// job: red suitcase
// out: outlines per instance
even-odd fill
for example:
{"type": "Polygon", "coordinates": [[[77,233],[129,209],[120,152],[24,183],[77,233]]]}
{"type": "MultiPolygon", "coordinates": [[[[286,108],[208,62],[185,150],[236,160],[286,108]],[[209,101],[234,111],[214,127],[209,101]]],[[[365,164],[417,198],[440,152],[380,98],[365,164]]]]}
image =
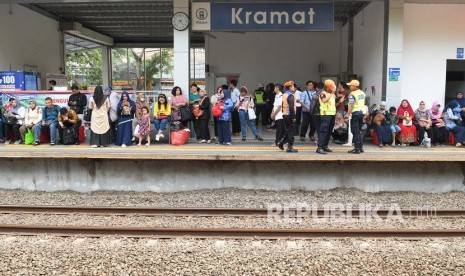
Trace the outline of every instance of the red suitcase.
{"type": "Polygon", "coordinates": [[[84,143],[86,138],[85,135],[85,129],[84,125],[81,125],[79,128],[78,139],[80,143],[84,143]]]}
{"type": "Polygon", "coordinates": [[[50,141],[50,131],[47,127],[46,129],[42,129],[41,131],[40,138],[40,143],[49,143],[50,141]]]}

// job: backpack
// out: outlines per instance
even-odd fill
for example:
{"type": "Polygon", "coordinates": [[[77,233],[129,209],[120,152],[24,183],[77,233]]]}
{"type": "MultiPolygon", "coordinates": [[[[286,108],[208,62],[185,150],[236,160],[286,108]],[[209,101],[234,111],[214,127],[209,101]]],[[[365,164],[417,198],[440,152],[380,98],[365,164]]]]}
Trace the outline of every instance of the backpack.
{"type": "Polygon", "coordinates": [[[223,109],[220,108],[223,106],[224,102],[222,101],[217,103],[213,106],[212,111],[212,115],[213,117],[217,117],[217,118],[222,116],[223,112],[223,109]]]}
{"type": "Polygon", "coordinates": [[[63,129],[63,141],[62,141],[64,145],[68,145],[75,144],[76,142],[76,138],[75,134],[74,129],[73,127],[69,127],[65,129],[63,129]]]}

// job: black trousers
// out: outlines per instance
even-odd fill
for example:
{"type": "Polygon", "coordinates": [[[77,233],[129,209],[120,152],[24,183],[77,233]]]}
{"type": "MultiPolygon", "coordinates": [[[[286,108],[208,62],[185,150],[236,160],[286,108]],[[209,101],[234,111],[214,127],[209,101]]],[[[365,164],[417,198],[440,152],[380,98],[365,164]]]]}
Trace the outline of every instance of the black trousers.
{"type": "Polygon", "coordinates": [[[310,132],[309,136],[314,138],[315,132],[318,136],[321,124],[321,116],[316,114],[313,114],[312,117],[311,124],[313,123],[313,128],[312,125],[310,127],[310,132]]]}
{"type": "Polygon", "coordinates": [[[203,140],[207,140],[207,141],[211,139],[210,135],[209,126],[209,120],[207,119],[200,119],[196,121],[200,121],[200,139],[203,140]]]}
{"type": "Polygon", "coordinates": [[[302,106],[298,106],[300,107],[296,107],[296,124],[299,125],[301,124],[302,112],[302,106]]]}
{"type": "Polygon", "coordinates": [[[110,122],[112,121],[109,122],[110,128],[110,139],[111,143],[115,143],[116,139],[116,135],[117,131],[116,133],[117,122],[110,122]]]}
{"type": "Polygon", "coordinates": [[[197,141],[198,140],[202,139],[201,138],[201,119],[198,119],[194,118],[192,122],[193,122],[193,126],[197,141]]]}
{"type": "Polygon", "coordinates": [[[276,135],[275,144],[278,144],[283,138],[285,131],[284,120],[282,119],[280,119],[275,121],[276,129],[276,135]]]}
{"type": "Polygon", "coordinates": [[[335,115],[322,115],[324,116],[319,116],[321,117],[321,121],[320,130],[318,138],[318,148],[324,148],[328,147],[329,142],[334,128],[335,122],[335,115]]]}
{"type": "Polygon", "coordinates": [[[213,118],[214,122],[214,133],[215,137],[218,137],[218,128],[217,130],[218,122],[218,118],[215,117],[213,118]]]}
{"type": "Polygon", "coordinates": [[[267,124],[271,126],[273,122],[272,123],[271,116],[273,109],[273,103],[268,102],[267,104],[266,102],[266,120],[267,124]]]}
{"type": "Polygon", "coordinates": [[[447,141],[447,129],[445,126],[441,127],[438,127],[435,125],[434,124],[432,128],[433,132],[432,142],[433,144],[440,143],[446,143],[447,141]]]}
{"type": "MultiPolygon", "coordinates": [[[[76,136],[76,141],[79,141],[79,128],[81,125],[81,121],[79,121],[75,124],[66,124],[65,122],[65,128],[70,127],[72,127],[74,130],[75,138],[76,136]]],[[[64,130],[58,122],[57,127],[59,135],[59,143],[62,144],[63,142],[63,130],[64,130]]]]}
{"type": "Polygon", "coordinates": [[[293,148],[296,126],[295,122],[292,121],[291,116],[285,115],[284,117],[283,115],[284,121],[285,131],[282,139],[280,143],[283,144],[288,144],[288,148],[293,148]]]}
{"type": "Polygon", "coordinates": [[[361,129],[363,124],[363,118],[364,116],[362,112],[358,111],[356,112],[352,112],[351,127],[351,131],[353,135],[353,141],[355,148],[359,148],[359,149],[363,147],[363,142],[361,133],[361,129]]]}
{"type": "Polygon", "coordinates": [[[311,114],[307,112],[302,112],[302,119],[300,131],[300,137],[305,137],[308,130],[310,127],[309,138],[310,138],[314,135],[315,131],[315,123],[311,114]]]}
{"type": "Polygon", "coordinates": [[[19,128],[20,130],[21,125],[17,124],[4,124],[4,129],[5,133],[6,141],[10,140],[11,136],[12,132],[13,133],[13,137],[11,141],[17,141],[21,139],[20,133],[19,128]]]}
{"type": "Polygon", "coordinates": [[[256,115],[255,124],[258,125],[260,117],[261,114],[261,119],[262,125],[266,125],[267,123],[266,108],[266,104],[264,103],[262,104],[257,104],[256,107],[256,115]]]}
{"type": "Polygon", "coordinates": [[[418,124],[415,124],[416,128],[417,128],[418,136],[418,142],[421,144],[424,138],[426,132],[428,136],[430,138],[434,137],[433,136],[433,132],[432,128],[428,129],[425,128],[427,127],[423,127],[418,124]]]}
{"type": "Polygon", "coordinates": [[[241,131],[241,127],[240,122],[239,113],[237,109],[235,109],[231,112],[232,124],[232,132],[235,133],[240,133],[241,131]]]}

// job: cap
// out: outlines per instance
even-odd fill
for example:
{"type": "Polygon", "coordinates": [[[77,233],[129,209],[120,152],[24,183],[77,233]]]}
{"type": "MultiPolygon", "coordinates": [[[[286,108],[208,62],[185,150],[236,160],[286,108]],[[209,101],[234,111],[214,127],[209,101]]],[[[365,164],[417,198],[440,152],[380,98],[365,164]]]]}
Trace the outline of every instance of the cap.
{"type": "Polygon", "coordinates": [[[335,82],[333,81],[334,80],[328,79],[324,81],[324,84],[326,88],[331,89],[335,89],[336,87],[335,82]]]}
{"type": "Polygon", "coordinates": [[[360,85],[359,81],[354,79],[355,80],[350,81],[352,82],[347,83],[348,86],[354,86],[359,87],[360,85]]]}
{"type": "Polygon", "coordinates": [[[263,88],[265,86],[261,83],[259,83],[258,86],[258,88],[263,88]]]}
{"type": "Polygon", "coordinates": [[[287,81],[284,85],[284,87],[290,87],[294,85],[294,81],[287,81]]]}
{"type": "Polygon", "coordinates": [[[112,89],[112,88],[108,86],[106,87],[105,87],[104,91],[111,91],[112,89]]]}

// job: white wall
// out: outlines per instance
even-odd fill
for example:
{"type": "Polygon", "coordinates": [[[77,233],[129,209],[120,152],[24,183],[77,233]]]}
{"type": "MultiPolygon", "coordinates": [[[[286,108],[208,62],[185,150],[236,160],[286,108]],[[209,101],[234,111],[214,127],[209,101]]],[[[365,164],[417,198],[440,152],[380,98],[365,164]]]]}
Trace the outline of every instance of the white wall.
{"type": "Polygon", "coordinates": [[[0,4],[0,32],[1,36],[0,43],[0,71],[19,70],[24,70],[25,64],[38,66],[38,71],[42,73],[42,88],[45,89],[45,77],[46,73],[58,73],[61,65],[61,53],[59,23],[28,9],[16,4],[12,4],[12,14],[9,13],[10,9],[10,4],[0,4]]]}
{"type": "Polygon", "coordinates": [[[370,104],[377,103],[381,101],[382,90],[383,66],[384,17],[384,2],[380,1],[373,1],[366,8],[354,17],[354,51],[353,72],[358,75],[361,80],[361,90],[367,89],[367,97],[370,97],[370,104]],[[374,96],[371,91],[373,85],[375,89],[374,96]]]}
{"type": "MultiPolygon", "coordinates": [[[[336,21],[334,32],[255,32],[239,33],[217,32],[211,33],[215,38],[206,35],[206,45],[207,57],[212,75],[236,73],[240,74],[239,85],[246,85],[250,90],[255,89],[258,83],[281,82],[288,80],[294,80],[300,85],[304,86],[306,81],[311,80],[320,81],[320,74],[318,70],[318,64],[323,63],[323,74],[340,74],[340,60],[341,24],[336,21]]],[[[209,83],[214,82],[210,78],[209,83]]]]}
{"type": "Polygon", "coordinates": [[[456,49],[460,47],[465,47],[465,22],[464,18],[465,10],[465,5],[461,4],[457,5],[451,4],[444,5],[432,4],[406,4],[404,8],[404,64],[402,88],[402,97],[409,99],[412,105],[416,107],[421,100],[424,100],[428,106],[435,100],[439,100],[443,105],[445,93],[447,59],[456,59],[456,49]]]}

